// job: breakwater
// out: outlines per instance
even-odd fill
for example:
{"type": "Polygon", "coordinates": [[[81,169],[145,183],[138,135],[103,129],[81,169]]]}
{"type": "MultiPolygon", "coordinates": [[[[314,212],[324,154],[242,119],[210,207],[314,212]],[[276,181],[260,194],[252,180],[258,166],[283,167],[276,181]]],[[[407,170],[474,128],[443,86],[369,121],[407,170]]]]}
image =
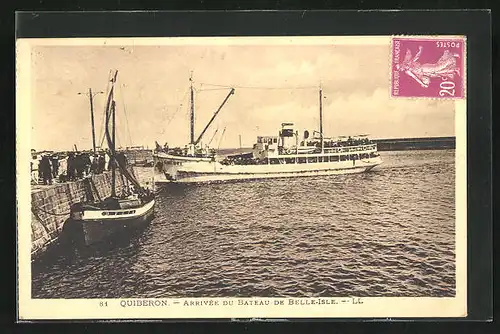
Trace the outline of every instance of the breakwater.
{"type": "MultiPolygon", "coordinates": [[[[98,194],[102,199],[111,195],[111,172],[105,172],[78,181],[49,185],[32,191],[31,196],[31,211],[32,248],[31,250],[32,260],[36,258],[47,250],[53,244],[57,241],[63,230],[64,223],[69,217],[69,209],[72,204],[82,201],[89,200],[96,198],[95,191],[92,191],[92,183],[94,184],[98,194]]],[[[122,191],[126,185],[123,177],[117,171],[116,188],[118,193],[122,191]]],[[[133,167],[129,170],[134,174],[133,167]]]]}
{"type": "Polygon", "coordinates": [[[455,137],[428,137],[426,138],[409,138],[387,139],[379,139],[373,140],[377,145],[379,151],[391,151],[414,150],[426,150],[449,149],[455,149],[455,137]]]}

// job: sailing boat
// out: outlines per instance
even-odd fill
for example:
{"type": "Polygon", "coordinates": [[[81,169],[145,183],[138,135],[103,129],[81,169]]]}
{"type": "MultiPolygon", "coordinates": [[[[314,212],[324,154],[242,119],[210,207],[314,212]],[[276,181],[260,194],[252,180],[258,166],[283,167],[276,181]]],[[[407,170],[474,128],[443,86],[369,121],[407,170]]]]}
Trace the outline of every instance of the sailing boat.
{"type": "Polygon", "coordinates": [[[135,178],[127,169],[123,160],[115,149],[116,112],[115,111],[114,88],[118,72],[114,71],[111,76],[109,93],[107,99],[105,120],[106,118],[105,133],[109,149],[112,181],[111,188],[111,195],[102,200],[94,186],[97,199],[73,204],[70,208],[70,224],[74,240],[87,246],[107,239],[115,235],[135,230],[148,224],[153,217],[155,201],[153,193],[143,188],[135,178]],[[131,189],[127,189],[121,196],[117,196],[116,187],[116,168],[131,183],[131,189]],[[110,132],[110,122],[113,124],[110,132]]]}

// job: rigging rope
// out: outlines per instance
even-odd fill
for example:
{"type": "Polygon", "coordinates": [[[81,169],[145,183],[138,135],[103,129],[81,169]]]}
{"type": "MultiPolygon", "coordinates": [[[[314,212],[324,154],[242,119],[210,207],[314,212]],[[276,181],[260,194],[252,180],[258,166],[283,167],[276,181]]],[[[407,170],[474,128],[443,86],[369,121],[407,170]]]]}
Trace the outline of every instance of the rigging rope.
{"type": "Polygon", "coordinates": [[[175,116],[179,111],[183,105],[183,103],[187,96],[189,91],[187,88],[186,90],[183,97],[182,96],[181,102],[174,113],[173,112],[172,116],[168,119],[166,127],[168,127],[174,118],[175,116]]]}
{"type": "MultiPolygon", "coordinates": [[[[104,135],[105,130],[104,125],[105,127],[106,106],[106,102],[104,105],[104,111],[101,123],[101,131],[100,138],[99,143],[100,141],[99,147],[103,148],[102,147],[105,137],[105,133],[104,135]]],[[[108,83],[106,87],[106,98],[108,97],[109,93],[110,87],[109,83],[111,79],[112,71],[110,70],[108,74],[108,83]]]]}
{"type": "Polygon", "coordinates": [[[103,136],[100,142],[99,148],[100,147],[101,149],[104,142],[104,138],[105,140],[104,136],[103,136]]]}
{"type": "MultiPolygon", "coordinates": [[[[119,160],[116,156],[115,143],[113,143],[111,139],[111,135],[109,132],[109,122],[111,117],[111,113],[115,113],[115,105],[114,100],[111,104],[111,112],[109,112],[106,118],[105,134],[108,144],[108,146],[114,146],[110,148],[110,157],[114,160],[114,164],[118,165],[120,171],[136,188],[140,193],[140,194],[144,194],[144,189],[130,172],[125,168],[127,167],[123,165],[123,161],[119,160]],[[113,145],[109,145],[110,143],[113,145]]],[[[110,100],[111,102],[111,95],[110,100]]]]}
{"type": "Polygon", "coordinates": [[[35,216],[39,223],[43,228],[47,236],[49,236],[49,238],[51,238],[51,234],[48,228],[48,227],[43,224],[43,221],[38,214],[34,209],[32,206],[31,210],[34,216],[35,216]]]}
{"type": "Polygon", "coordinates": [[[223,88],[213,88],[209,89],[211,88],[203,89],[204,88],[200,89],[196,89],[197,92],[210,91],[215,91],[226,90],[229,88],[225,87],[223,88]]]}
{"type": "Polygon", "coordinates": [[[118,148],[122,147],[121,143],[122,145],[122,143],[120,139],[119,132],[115,130],[116,140],[118,144],[118,148]]]}
{"type": "Polygon", "coordinates": [[[132,141],[131,134],[129,125],[128,118],[127,114],[124,100],[124,96],[122,88],[123,84],[119,86],[121,98],[123,106],[123,108],[125,116],[127,129],[130,143],[130,146],[134,145],[132,143],[132,141]]]}
{"type": "MultiPolygon", "coordinates": [[[[58,213],[50,212],[40,208],[41,207],[37,207],[36,210],[43,212],[50,215],[59,216],[66,216],[70,214],[72,212],[68,211],[67,213],[58,213]]],[[[32,207],[32,212],[36,215],[35,209],[36,208],[32,207]]]]}
{"type": "Polygon", "coordinates": [[[248,86],[228,85],[215,84],[207,83],[201,83],[199,84],[204,85],[218,87],[231,88],[248,89],[252,89],[273,90],[286,90],[307,89],[318,89],[318,87],[316,86],[299,86],[291,87],[293,86],[287,87],[272,87],[252,86],[248,86]]]}
{"type": "Polygon", "coordinates": [[[221,149],[220,148],[221,143],[226,130],[226,127],[224,127],[223,131],[220,138],[219,139],[218,147],[217,150],[221,149]]]}

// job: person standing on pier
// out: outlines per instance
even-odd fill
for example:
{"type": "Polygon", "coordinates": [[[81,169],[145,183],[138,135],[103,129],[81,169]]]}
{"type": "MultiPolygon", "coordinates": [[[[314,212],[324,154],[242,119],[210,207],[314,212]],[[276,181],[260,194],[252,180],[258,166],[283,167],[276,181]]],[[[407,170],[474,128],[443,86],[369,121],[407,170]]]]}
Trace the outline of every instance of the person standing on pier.
{"type": "Polygon", "coordinates": [[[43,181],[43,185],[52,184],[52,173],[50,161],[47,155],[44,155],[40,163],[40,168],[42,175],[43,181]]]}
{"type": "Polygon", "coordinates": [[[107,164],[107,170],[112,170],[112,168],[116,166],[116,159],[118,159],[118,157],[115,157],[117,158],[111,160],[110,158],[107,164]]]}
{"type": "Polygon", "coordinates": [[[59,170],[59,165],[58,156],[54,154],[52,157],[52,176],[55,180],[57,178],[59,170]]]}
{"type": "Polygon", "coordinates": [[[104,172],[106,163],[104,154],[101,153],[98,158],[98,173],[100,174],[104,172]]]}
{"type": "Polygon", "coordinates": [[[74,181],[75,179],[75,158],[73,152],[69,153],[67,161],[67,176],[69,181],[74,181]]]}
{"type": "Polygon", "coordinates": [[[92,174],[93,174],[94,170],[93,166],[94,162],[94,155],[89,153],[88,156],[89,162],[88,171],[89,175],[92,174]]]}
{"type": "Polygon", "coordinates": [[[75,158],[75,163],[76,175],[77,179],[79,179],[83,178],[84,168],[85,170],[85,164],[82,153],[79,153],[75,158]]]}
{"type": "Polygon", "coordinates": [[[91,170],[92,174],[97,174],[98,172],[99,162],[99,158],[97,154],[95,154],[92,156],[91,165],[91,170]]]}
{"type": "Polygon", "coordinates": [[[84,171],[85,176],[90,175],[92,162],[90,158],[90,157],[89,153],[84,153],[82,157],[83,157],[84,171]]]}
{"type": "Polygon", "coordinates": [[[105,161],[105,165],[104,170],[109,170],[111,166],[110,165],[110,159],[109,152],[107,149],[106,152],[104,156],[105,161]]]}
{"type": "Polygon", "coordinates": [[[64,154],[66,154],[65,156],[61,155],[58,156],[58,177],[62,182],[67,181],[67,162],[68,158],[67,157],[67,153],[64,154]]]}
{"type": "Polygon", "coordinates": [[[39,164],[37,155],[33,155],[32,157],[31,164],[31,182],[34,184],[38,184],[38,172],[39,164]]]}
{"type": "Polygon", "coordinates": [[[37,171],[37,183],[41,183],[39,182],[43,181],[43,177],[41,168],[42,162],[41,163],[43,155],[44,154],[39,154],[37,157],[37,162],[38,166],[37,171]]]}
{"type": "Polygon", "coordinates": [[[81,159],[80,154],[75,154],[73,162],[75,173],[75,180],[79,178],[80,176],[81,166],[80,168],[81,162],[80,164],[81,159]]]}
{"type": "Polygon", "coordinates": [[[126,167],[127,165],[127,159],[124,153],[123,152],[119,152],[116,157],[116,159],[121,166],[126,167]]]}
{"type": "Polygon", "coordinates": [[[38,182],[40,185],[40,181],[44,182],[43,181],[43,154],[39,156],[38,161],[38,182]]]}

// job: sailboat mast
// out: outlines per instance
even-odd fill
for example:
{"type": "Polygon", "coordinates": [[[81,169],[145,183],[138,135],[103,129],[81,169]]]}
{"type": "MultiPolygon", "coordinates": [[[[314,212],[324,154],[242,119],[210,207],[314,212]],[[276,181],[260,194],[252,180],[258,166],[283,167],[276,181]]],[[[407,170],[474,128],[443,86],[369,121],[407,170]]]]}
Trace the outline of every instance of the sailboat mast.
{"type": "Polygon", "coordinates": [[[105,93],[101,91],[97,92],[92,92],[92,91],[91,87],[90,89],[89,87],[88,92],[84,93],[79,91],[78,95],[86,95],[89,97],[90,107],[91,118],[92,138],[93,152],[96,153],[96,143],[95,132],[94,113],[94,109],[93,100],[95,96],[99,94],[105,93]]]}
{"type": "Polygon", "coordinates": [[[116,147],[115,142],[115,134],[116,136],[115,127],[115,120],[116,122],[115,113],[115,102],[113,99],[112,104],[112,109],[111,107],[112,116],[112,156],[110,160],[111,162],[112,160],[112,180],[111,197],[115,197],[116,195],[116,168],[115,151],[116,147]]]}
{"type": "Polygon", "coordinates": [[[321,152],[324,153],[323,131],[323,121],[322,116],[323,118],[322,111],[322,89],[320,84],[319,93],[319,108],[320,116],[319,114],[320,125],[319,129],[320,133],[321,148],[321,152]]]}
{"type": "Polygon", "coordinates": [[[194,91],[193,87],[192,72],[189,81],[190,79],[190,103],[191,107],[190,114],[190,143],[193,144],[194,144],[195,141],[194,136],[194,124],[195,120],[194,109],[194,91]]]}
{"type": "Polygon", "coordinates": [[[111,190],[111,197],[116,197],[116,155],[115,149],[116,149],[115,141],[116,137],[116,119],[115,106],[116,106],[114,98],[114,88],[116,77],[117,72],[116,71],[112,81],[112,86],[111,90],[112,98],[111,104],[112,122],[112,144],[111,142],[112,147],[111,152],[112,156],[111,157],[110,162],[112,162],[112,170],[111,177],[112,175],[111,190]]]}
{"type": "Polygon", "coordinates": [[[93,101],[93,97],[92,90],[93,89],[89,88],[89,93],[90,106],[91,118],[92,136],[93,149],[94,155],[96,152],[96,148],[95,131],[94,118],[93,101]]]}

